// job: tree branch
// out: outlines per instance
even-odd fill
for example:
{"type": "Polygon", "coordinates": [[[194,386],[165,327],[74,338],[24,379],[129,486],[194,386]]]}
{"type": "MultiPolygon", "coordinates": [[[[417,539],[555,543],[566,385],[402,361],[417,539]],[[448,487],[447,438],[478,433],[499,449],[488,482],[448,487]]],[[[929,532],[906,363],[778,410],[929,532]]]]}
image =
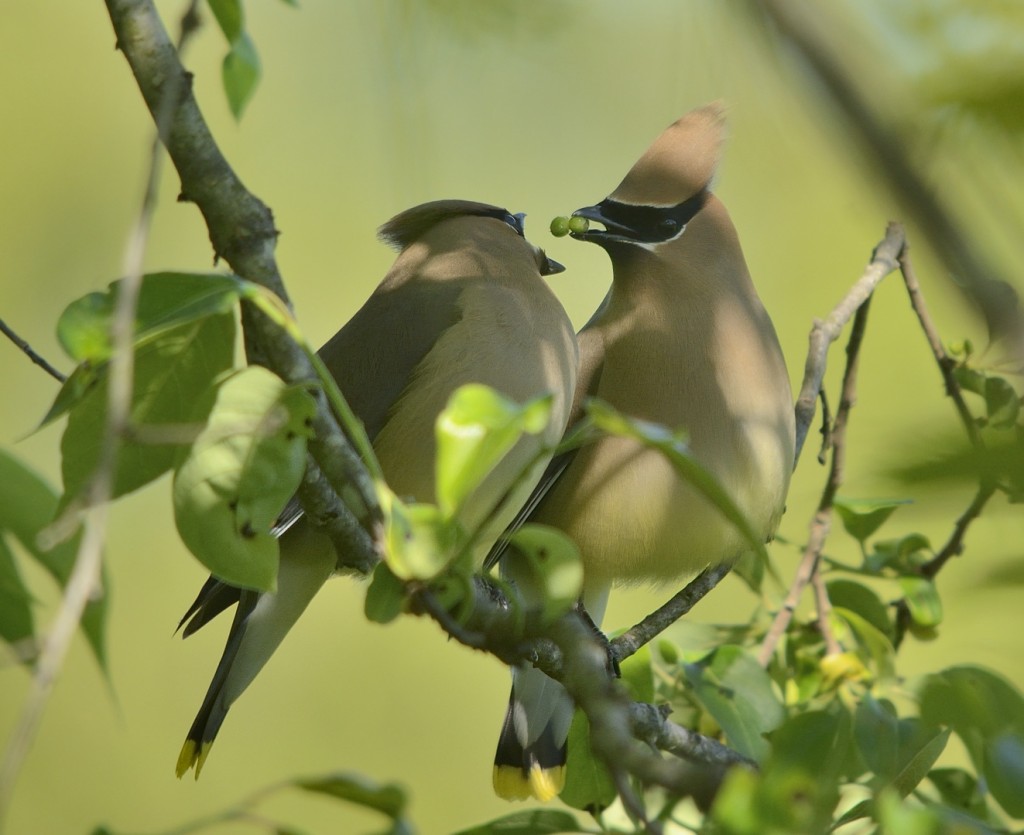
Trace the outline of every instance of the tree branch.
{"type": "MultiPolygon", "coordinates": [[[[589,719],[595,752],[614,775],[628,773],[649,784],[659,786],[678,796],[693,796],[699,803],[708,804],[719,786],[725,767],[750,762],[720,743],[671,722],[659,708],[631,700],[616,679],[609,675],[607,649],[575,610],[565,613],[553,624],[545,624],[539,616],[506,599],[494,586],[478,578],[473,586],[471,603],[463,606],[458,619],[443,608],[429,589],[414,589],[411,598],[415,612],[428,614],[453,638],[468,647],[490,653],[508,665],[530,663],[563,685],[589,719]],[[667,761],[651,749],[659,749],[674,756],[667,761]]],[[[714,574],[710,570],[691,584],[694,595],[713,586],[709,579],[714,574]]]]}
{"type": "MultiPolygon", "coordinates": [[[[951,398],[971,445],[978,454],[983,454],[987,448],[974,418],[964,400],[961,388],[954,374],[956,363],[947,353],[929,312],[910,257],[909,246],[905,246],[899,257],[900,268],[912,307],[918,318],[944,382],[946,394],[951,398]]],[[[990,476],[983,474],[976,492],[969,505],[957,520],[948,540],[933,558],[920,567],[920,575],[932,580],[952,557],[962,554],[967,528],[979,516],[987,503],[997,491],[997,486],[990,476]]],[[[904,598],[896,604],[895,633],[894,645],[899,647],[911,622],[910,610],[904,598]]]]}
{"type": "Polygon", "coordinates": [[[826,367],[827,354],[830,344],[838,338],[844,326],[886,276],[897,268],[899,255],[905,244],[905,235],[902,225],[890,221],[884,238],[873,252],[871,260],[858,280],[846,295],[824,320],[816,320],[809,336],[809,348],[803,380],[796,404],[796,446],[795,461],[798,461],[814,414],[826,367]]]}
{"type": "MultiPolygon", "coordinates": [[[[171,99],[171,115],[159,128],[159,134],[180,177],[182,189],[180,199],[195,203],[205,218],[216,259],[223,258],[236,274],[270,289],[284,301],[288,299],[274,256],[277,233],[269,208],[247,190],[222,155],[203,118],[191,89],[191,75],[184,69],[151,0],[105,0],[120,50],[126,57],[149,110],[156,120],[165,91],[172,86],[178,87],[171,99]]],[[[335,535],[345,546],[345,553],[363,553],[356,563],[371,564],[376,558],[375,552],[365,553],[368,537],[344,533],[356,531],[357,522],[372,533],[380,514],[372,479],[332,414],[322,390],[311,388],[317,408],[313,423],[314,436],[309,443],[310,452],[337,496],[356,497],[353,510],[341,502],[334,506],[339,518],[349,513],[355,517],[336,527],[335,535]]],[[[309,360],[289,337],[249,304],[243,304],[242,317],[249,357],[263,359],[287,382],[298,383],[317,379],[309,360]]],[[[302,498],[309,499],[309,483],[302,498]]]]}
{"type": "MultiPolygon", "coordinates": [[[[821,557],[831,526],[834,500],[843,478],[846,448],[845,439],[850,411],[856,400],[856,382],[860,351],[871,299],[868,294],[856,310],[847,349],[847,361],[842,384],[842,394],[831,433],[832,465],[817,509],[810,525],[809,536],[796,575],[782,607],[777,613],[763,641],[757,658],[762,667],[768,667],[779,642],[790,624],[804,589],[808,583],[813,583],[817,601],[817,625],[825,641],[828,655],[840,652],[841,648],[832,632],[828,617],[831,607],[819,573],[821,557]]],[[[877,260],[880,246],[876,251],[872,263],[877,260]]]]}
{"type": "Polygon", "coordinates": [[[609,643],[616,662],[620,662],[629,657],[688,612],[722,580],[731,571],[731,564],[722,564],[706,569],[661,607],[645,617],[638,623],[609,643]]]}
{"type": "Polygon", "coordinates": [[[34,363],[39,366],[58,382],[63,383],[66,379],[66,375],[59,371],[49,363],[40,355],[33,350],[30,345],[15,332],[0,318],[0,331],[14,344],[34,363]]]}

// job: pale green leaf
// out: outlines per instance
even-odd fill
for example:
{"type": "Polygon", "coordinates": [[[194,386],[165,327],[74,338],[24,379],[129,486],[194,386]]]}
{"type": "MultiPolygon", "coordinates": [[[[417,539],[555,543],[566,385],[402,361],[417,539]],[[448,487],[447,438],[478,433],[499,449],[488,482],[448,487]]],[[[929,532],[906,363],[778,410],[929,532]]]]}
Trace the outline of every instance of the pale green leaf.
{"type": "Polygon", "coordinates": [[[930,628],[941,624],[943,613],[942,603],[935,583],[931,579],[918,576],[904,576],[898,580],[912,618],[917,625],[930,628]]]}
{"type": "Polygon", "coordinates": [[[271,591],[275,584],[279,545],[270,532],[274,522],[300,482],[306,464],[306,441],[315,403],[302,387],[289,386],[263,367],[253,366],[232,375],[218,387],[215,403],[205,427],[188,454],[176,470],[173,490],[175,518],[182,539],[192,552],[215,576],[237,586],[271,591]]]}
{"type": "Polygon", "coordinates": [[[420,579],[425,580],[434,578],[446,568],[457,552],[459,543],[465,538],[458,525],[443,517],[436,506],[423,504],[406,504],[382,489],[380,493],[385,513],[385,537],[386,547],[384,559],[391,571],[401,580],[420,579]]]}
{"type": "Polygon", "coordinates": [[[523,434],[539,434],[549,422],[552,401],[550,397],[542,397],[523,405],[513,402],[487,386],[472,383],[455,390],[436,422],[437,455],[436,464],[437,504],[447,517],[456,517],[468,498],[516,443],[523,434]]]}

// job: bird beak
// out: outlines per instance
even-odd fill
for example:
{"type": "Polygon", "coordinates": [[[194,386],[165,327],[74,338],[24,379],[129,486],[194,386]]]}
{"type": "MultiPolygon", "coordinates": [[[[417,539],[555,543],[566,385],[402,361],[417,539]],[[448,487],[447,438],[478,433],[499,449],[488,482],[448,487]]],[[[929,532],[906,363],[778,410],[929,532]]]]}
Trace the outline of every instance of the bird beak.
{"type": "Polygon", "coordinates": [[[546,276],[560,273],[565,271],[565,266],[559,262],[545,255],[545,262],[541,274],[546,276]]]}
{"type": "Polygon", "coordinates": [[[621,239],[632,240],[635,236],[635,230],[629,227],[608,218],[603,210],[603,202],[592,206],[586,207],[573,211],[573,217],[583,217],[590,221],[602,224],[605,229],[588,229],[588,231],[579,233],[575,232],[570,233],[573,238],[586,241],[600,242],[604,240],[621,239]]]}

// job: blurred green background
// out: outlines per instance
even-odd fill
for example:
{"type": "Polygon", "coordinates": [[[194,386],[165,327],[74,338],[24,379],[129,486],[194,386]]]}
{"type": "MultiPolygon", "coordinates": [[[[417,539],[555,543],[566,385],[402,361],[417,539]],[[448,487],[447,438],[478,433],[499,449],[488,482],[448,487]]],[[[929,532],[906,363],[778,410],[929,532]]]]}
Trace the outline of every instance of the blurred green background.
{"type": "MultiPolygon", "coordinates": [[[[790,52],[765,35],[750,5],[703,0],[583,0],[519,3],[472,0],[306,0],[299,9],[271,0],[247,0],[248,25],[264,64],[264,80],[240,125],[231,119],[219,81],[224,41],[210,18],[187,58],[201,105],[226,155],[249,188],[272,207],[280,231],[279,260],[303,327],[314,342],[323,341],[362,304],[393,258],[374,238],[376,226],[407,206],[444,196],[477,199],[528,212],[527,234],[570,268],[551,282],[577,324],[582,324],[606,291],[611,271],[601,250],[547,234],[549,219],[605,197],[656,134],[686,110],[720,97],[730,105],[730,136],[716,189],[732,213],[762,297],[775,320],[797,386],[812,320],[826,314],[860,273],[889,218],[906,217],[870,158],[859,152],[844,121],[790,52]]],[[[412,817],[424,833],[451,831],[510,811],[490,793],[490,763],[507,696],[507,673],[497,661],[449,643],[432,623],[405,618],[386,629],[363,621],[361,585],[345,579],[330,583],[226,722],[200,782],[174,780],[173,762],[221,651],[226,620],[183,644],[171,631],[206,575],[175,537],[165,479],[114,506],[107,556],[110,581],[109,682],[77,638],[17,787],[8,823],[10,833],[81,833],[102,822],[124,832],[155,832],[212,812],[264,785],[296,775],[348,770],[408,787],[412,817]]],[[[151,125],[101,3],[40,1],[8,5],[0,32],[0,195],[0,317],[64,370],[53,322],[67,302],[118,277],[128,228],[140,203],[151,125]]],[[[910,153],[1005,274],[1021,276],[1021,97],[1001,109],[989,100],[1023,72],[1020,14],[955,2],[851,3],[814,11],[825,41],[862,84],[873,106],[906,136],[910,153]]],[[[896,484],[885,471],[910,455],[927,457],[956,421],[898,279],[892,276],[877,293],[866,342],[844,495],[914,497],[892,522],[893,535],[919,529],[941,544],[971,487],[938,492],[896,484]]],[[[904,647],[901,668],[908,676],[964,661],[989,664],[1024,688],[1020,559],[1024,530],[1020,511],[997,501],[969,535],[967,553],[939,577],[947,612],[938,640],[904,647]]],[[[0,440],[57,485],[59,426],[26,438],[55,396],[56,385],[6,342],[1,342],[0,440]]],[[[167,165],[146,264],[149,269],[210,269],[212,257],[201,218],[192,205],[175,203],[177,179],[167,165]]],[[[922,283],[944,338],[986,344],[986,333],[912,224],[908,227],[922,283]]],[[[377,818],[317,798],[283,795],[265,809],[312,832],[373,832],[377,818]]],[[[802,543],[823,479],[813,431],[793,487],[781,536],[802,543]]],[[[692,615],[702,621],[745,620],[755,600],[731,579],[692,615]]],[[[6,739],[24,703],[29,675],[10,661],[0,672],[0,739],[6,739]]],[[[633,589],[616,597],[605,624],[619,628],[649,610],[668,593],[633,589]]],[[[47,578],[29,570],[43,625],[57,602],[47,578]]],[[[797,562],[797,548],[780,543],[774,553],[787,579],[797,562]]],[[[854,547],[836,537],[828,553],[855,560],[854,547]]],[[[186,4],[159,4],[171,27],[186,4]]],[[[839,353],[828,375],[834,394],[839,353]]]]}

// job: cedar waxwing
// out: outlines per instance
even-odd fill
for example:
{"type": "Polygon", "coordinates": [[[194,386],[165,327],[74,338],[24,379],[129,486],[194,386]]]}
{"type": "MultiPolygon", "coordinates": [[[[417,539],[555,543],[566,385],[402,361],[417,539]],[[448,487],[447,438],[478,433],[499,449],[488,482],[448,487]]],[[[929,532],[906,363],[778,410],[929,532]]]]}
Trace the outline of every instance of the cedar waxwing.
{"type": "MultiPolygon", "coordinates": [[[[714,103],[687,114],[664,131],[606,200],[573,213],[604,226],[572,235],[603,247],[611,259],[614,279],[608,296],[579,335],[580,373],[569,426],[580,418],[585,397],[598,397],[624,414],[685,431],[691,455],[713,474],[759,534],[770,539],[781,517],[794,459],[794,413],[789,378],[775,330],[752,285],[735,229],[723,204],[709,191],[724,134],[724,113],[714,103]]],[[[578,450],[551,485],[540,484],[534,497],[543,492],[528,520],[560,528],[578,544],[584,567],[584,605],[599,624],[612,583],[666,582],[739,557],[746,548],[744,537],[715,507],[679,476],[665,457],[634,440],[608,436],[578,450]]],[[[513,691],[495,758],[494,789],[509,799],[553,798],[563,788],[566,740],[574,706],[563,688],[532,666],[513,669],[513,691]]],[[[502,559],[505,576],[517,580],[514,553],[502,559]]]]}
{"type": "MultiPolygon", "coordinates": [[[[401,213],[379,229],[380,238],[400,251],[394,265],[362,308],[319,352],[356,415],[362,420],[388,483],[397,495],[423,502],[434,502],[435,452],[434,422],[457,387],[480,382],[521,403],[546,394],[553,398],[551,423],[542,435],[524,437],[474,493],[475,511],[482,520],[540,449],[554,447],[565,428],[576,379],[578,356],[572,323],[542,277],[565,269],[524,239],[522,215],[511,215],[504,209],[475,202],[448,200],[425,204],[401,213]]],[[[179,778],[194,764],[197,778],[229,707],[249,685],[334,569],[338,558],[328,537],[294,517],[279,523],[281,551],[276,593],[237,589],[211,577],[182,620],[187,637],[230,604],[238,603],[226,647],[176,765],[179,778]]],[[[535,468],[518,502],[509,500],[507,517],[496,521],[495,538],[530,491],[547,463],[544,459],[535,468]]]]}

